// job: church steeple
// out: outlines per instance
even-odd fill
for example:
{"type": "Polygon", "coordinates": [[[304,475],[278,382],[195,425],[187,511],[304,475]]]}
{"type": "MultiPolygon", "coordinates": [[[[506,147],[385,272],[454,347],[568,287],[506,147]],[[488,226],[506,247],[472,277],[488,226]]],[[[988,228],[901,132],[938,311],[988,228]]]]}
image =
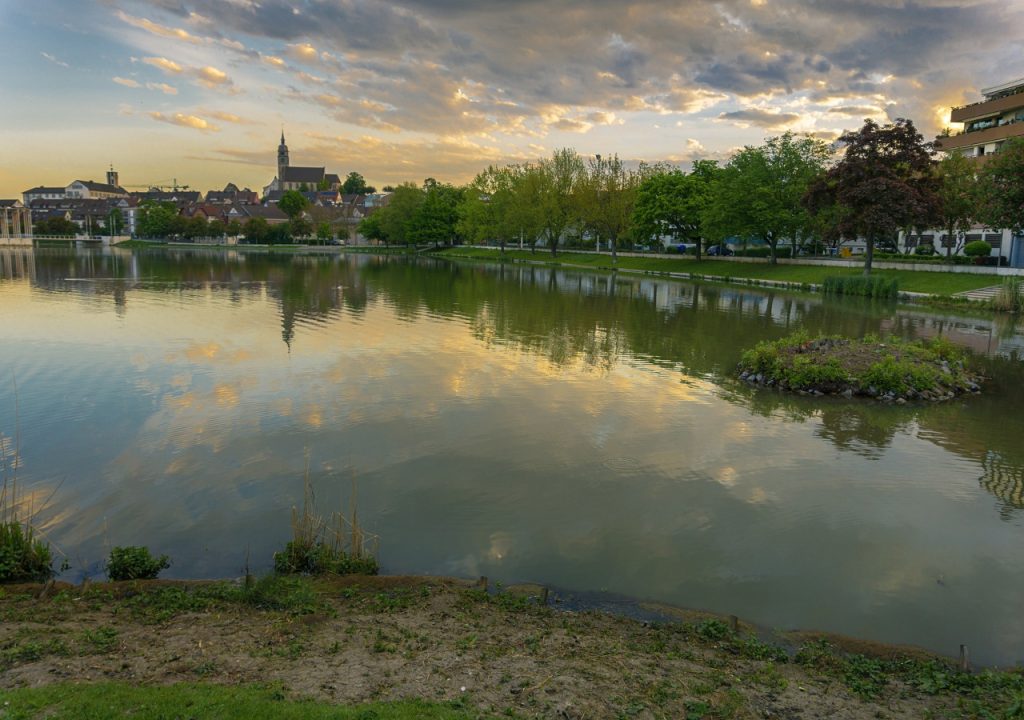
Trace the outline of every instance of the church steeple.
{"type": "Polygon", "coordinates": [[[278,179],[282,184],[284,181],[285,170],[289,165],[289,157],[288,148],[285,141],[284,133],[282,128],[280,144],[278,148],[278,154],[277,158],[278,162],[278,179]]]}

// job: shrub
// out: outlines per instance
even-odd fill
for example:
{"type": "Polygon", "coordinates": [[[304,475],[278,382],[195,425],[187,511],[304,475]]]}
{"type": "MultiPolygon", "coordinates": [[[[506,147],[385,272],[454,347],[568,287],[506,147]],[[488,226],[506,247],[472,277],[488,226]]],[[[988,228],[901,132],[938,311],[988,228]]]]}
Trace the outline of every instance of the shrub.
{"type": "Polygon", "coordinates": [[[0,582],[19,582],[42,581],[51,577],[53,573],[51,552],[48,544],[35,538],[33,528],[18,521],[0,522],[0,582]]]}
{"type": "Polygon", "coordinates": [[[323,542],[307,543],[296,541],[289,541],[286,545],[285,550],[274,554],[274,571],[281,574],[303,574],[318,575],[331,573],[340,575],[353,574],[376,575],[379,571],[377,560],[372,556],[352,556],[342,550],[323,542]]]}
{"type": "Polygon", "coordinates": [[[963,253],[968,257],[986,257],[990,255],[992,249],[991,245],[983,240],[978,240],[968,243],[964,248],[963,253]]]}
{"type": "Polygon", "coordinates": [[[914,250],[914,255],[921,256],[931,256],[937,254],[933,243],[929,242],[930,243],[919,244],[914,250]]]}
{"type": "Polygon", "coordinates": [[[890,392],[900,396],[912,388],[918,392],[933,389],[938,383],[937,373],[932,367],[924,366],[910,361],[898,360],[891,357],[887,357],[882,360],[871,365],[861,377],[861,388],[875,387],[882,394],[890,392]]]}
{"type": "Polygon", "coordinates": [[[157,578],[161,570],[168,568],[170,564],[168,556],[164,555],[153,557],[146,546],[127,546],[123,547],[113,547],[107,565],[107,572],[110,579],[114,581],[145,579],[153,579],[157,578]]]}
{"type": "MultiPolygon", "coordinates": [[[[771,253],[770,246],[757,246],[751,248],[735,250],[735,256],[742,257],[770,258],[771,253]]],[[[792,246],[779,244],[776,249],[776,258],[788,258],[792,257],[792,246]]]]}
{"type": "Polygon", "coordinates": [[[822,288],[825,294],[844,295],[851,295],[875,298],[896,299],[899,293],[898,280],[875,275],[866,277],[858,275],[856,276],[830,276],[825,278],[822,288]]]}

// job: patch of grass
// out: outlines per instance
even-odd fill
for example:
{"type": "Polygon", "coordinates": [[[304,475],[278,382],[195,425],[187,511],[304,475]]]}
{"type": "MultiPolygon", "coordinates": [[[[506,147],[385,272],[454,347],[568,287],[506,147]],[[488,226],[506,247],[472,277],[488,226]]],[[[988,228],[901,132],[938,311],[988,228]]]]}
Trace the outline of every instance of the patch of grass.
{"type": "Polygon", "coordinates": [[[106,626],[102,626],[97,628],[89,630],[85,630],[82,634],[82,641],[81,646],[84,654],[105,654],[113,651],[117,647],[119,631],[114,628],[106,626]]]}
{"type": "Polygon", "coordinates": [[[0,649],[0,670],[6,669],[16,665],[38,661],[49,655],[65,655],[69,653],[66,643],[60,638],[52,638],[48,640],[29,639],[22,642],[16,642],[0,649]]]}
{"type": "Polygon", "coordinates": [[[152,556],[148,548],[144,546],[125,546],[123,547],[114,547],[111,551],[107,564],[107,572],[110,579],[114,581],[145,579],[156,579],[160,572],[171,565],[167,554],[156,557],[152,556]]]}
{"type": "Polygon", "coordinates": [[[175,718],[216,718],[220,720],[249,720],[253,718],[273,718],[277,720],[432,720],[467,720],[484,716],[478,713],[443,704],[414,701],[391,703],[372,703],[355,706],[337,706],[319,702],[289,700],[280,688],[269,686],[232,687],[200,684],[180,684],[156,687],[136,687],[121,683],[62,684],[0,692],[6,720],[30,720],[40,717],[81,720],[106,720],[113,717],[131,717],[140,720],[161,720],[175,718]]]}
{"type": "Polygon", "coordinates": [[[41,581],[50,578],[53,573],[52,566],[52,557],[49,544],[35,537],[35,532],[30,524],[17,520],[0,523],[0,582],[14,582],[41,581]]]}
{"type": "Polygon", "coordinates": [[[895,277],[889,277],[876,275],[868,276],[829,276],[825,278],[821,288],[825,295],[847,295],[894,300],[899,296],[899,279],[895,277]]]}
{"type": "Polygon", "coordinates": [[[1022,285],[1020,277],[1016,276],[1009,276],[1004,279],[996,296],[992,299],[991,304],[994,309],[1006,312],[1019,313],[1024,310],[1024,295],[1022,295],[1022,285]]]}

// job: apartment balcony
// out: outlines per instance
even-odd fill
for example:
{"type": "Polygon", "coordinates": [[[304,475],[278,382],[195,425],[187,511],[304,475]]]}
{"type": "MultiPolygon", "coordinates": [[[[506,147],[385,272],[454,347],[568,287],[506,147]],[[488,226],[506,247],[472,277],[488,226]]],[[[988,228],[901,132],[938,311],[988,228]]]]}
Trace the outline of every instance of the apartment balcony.
{"type": "Polygon", "coordinates": [[[1024,107],[1024,91],[995,99],[978,102],[973,104],[952,109],[951,116],[951,122],[964,123],[977,119],[1006,112],[1024,107]]]}
{"type": "Polygon", "coordinates": [[[936,149],[946,152],[962,148],[992,143],[1007,139],[1007,138],[1024,136],[1024,122],[1015,122],[976,131],[962,133],[955,135],[937,137],[935,141],[936,149]]]}

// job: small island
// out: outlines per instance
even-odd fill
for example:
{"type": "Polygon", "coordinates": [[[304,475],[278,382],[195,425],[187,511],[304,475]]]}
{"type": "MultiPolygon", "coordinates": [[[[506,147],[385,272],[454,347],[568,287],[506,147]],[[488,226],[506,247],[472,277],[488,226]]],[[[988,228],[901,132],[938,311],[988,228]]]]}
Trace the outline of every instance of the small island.
{"type": "Polygon", "coordinates": [[[859,340],[839,337],[812,337],[803,332],[779,340],[763,341],[744,353],[738,367],[740,379],[748,383],[809,395],[863,396],[900,404],[910,401],[945,401],[964,394],[980,393],[982,376],[967,367],[965,352],[943,338],[910,342],[893,337],[885,340],[871,335],[859,340]]]}

